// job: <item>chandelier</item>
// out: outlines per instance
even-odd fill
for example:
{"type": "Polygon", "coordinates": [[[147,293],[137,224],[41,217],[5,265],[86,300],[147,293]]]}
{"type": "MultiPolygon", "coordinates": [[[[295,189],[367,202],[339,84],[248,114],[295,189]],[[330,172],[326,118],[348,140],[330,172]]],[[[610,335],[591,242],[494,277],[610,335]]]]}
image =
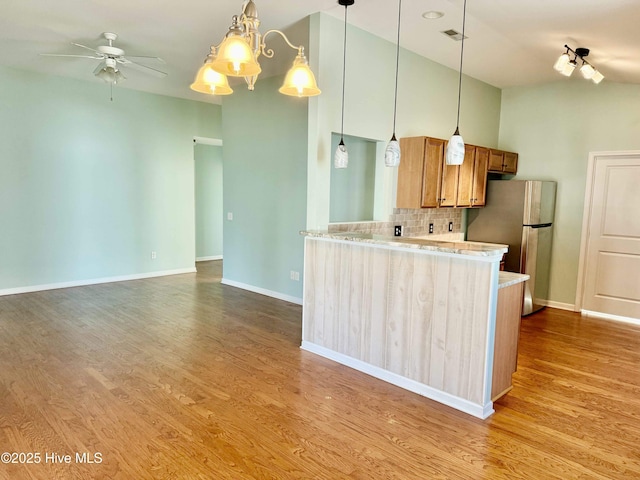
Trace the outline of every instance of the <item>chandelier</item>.
{"type": "Polygon", "coordinates": [[[257,78],[261,71],[258,61],[259,57],[273,58],[275,53],[272,49],[267,47],[266,43],[267,37],[273,34],[279,34],[290,48],[297,50],[297,54],[290,69],[287,73],[279,92],[286,95],[301,97],[309,97],[321,94],[304,53],[304,46],[294,46],[284,33],[278,30],[269,30],[262,35],[259,30],[260,22],[254,0],[248,0],[244,5],[241,15],[234,15],[229,30],[222,41],[218,46],[211,46],[211,51],[205,60],[204,64],[197,73],[194,81],[191,85],[191,89],[203,93],[215,95],[227,95],[233,92],[228,83],[227,76],[244,78],[250,91],[254,90],[257,78]]]}

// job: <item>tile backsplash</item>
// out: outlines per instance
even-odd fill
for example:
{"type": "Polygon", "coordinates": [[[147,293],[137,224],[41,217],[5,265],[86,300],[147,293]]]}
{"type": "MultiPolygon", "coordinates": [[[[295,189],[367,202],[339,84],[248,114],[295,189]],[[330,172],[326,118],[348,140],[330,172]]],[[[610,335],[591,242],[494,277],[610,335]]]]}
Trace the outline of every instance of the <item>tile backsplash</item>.
{"type": "Polygon", "coordinates": [[[395,209],[388,222],[360,222],[338,223],[329,224],[328,232],[336,232],[355,231],[382,235],[393,236],[395,226],[400,224],[403,228],[403,236],[410,237],[429,235],[429,224],[433,223],[434,228],[433,235],[440,235],[449,233],[449,223],[453,221],[453,233],[462,233],[462,209],[441,209],[395,209]]]}

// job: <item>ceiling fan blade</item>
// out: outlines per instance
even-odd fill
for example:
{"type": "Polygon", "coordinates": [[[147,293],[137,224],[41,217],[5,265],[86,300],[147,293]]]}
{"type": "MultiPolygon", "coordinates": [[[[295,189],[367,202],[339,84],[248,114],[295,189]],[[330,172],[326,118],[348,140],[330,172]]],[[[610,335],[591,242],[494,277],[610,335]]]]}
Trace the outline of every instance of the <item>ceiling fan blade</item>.
{"type": "Polygon", "coordinates": [[[72,42],[71,43],[72,45],[86,49],[98,54],[100,55],[102,54],[98,51],[94,49],[84,45],[72,42]]]}
{"type": "Polygon", "coordinates": [[[95,59],[103,59],[103,57],[99,57],[87,55],[83,55],[65,54],[59,54],[43,53],[38,54],[41,56],[63,57],[65,57],[84,58],[95,59]]]}
{"type": "Polygon", "coordinates": [[[166,77],[167,73],[138,63],[131,61],[126,62],[120,62],[125,64],[129,67],[136,69],[142,72],[148,73],[157,77],[162,78],[166,77]]]}
{"type": "Polygon", "coordinates": [[[145,56],[131,55],[127,55],[128,60],[129,59],[147,59],[154,60],[160,63],[165,64],[166,64],[165,60],[159,57],[155,56],[145,56]]]}

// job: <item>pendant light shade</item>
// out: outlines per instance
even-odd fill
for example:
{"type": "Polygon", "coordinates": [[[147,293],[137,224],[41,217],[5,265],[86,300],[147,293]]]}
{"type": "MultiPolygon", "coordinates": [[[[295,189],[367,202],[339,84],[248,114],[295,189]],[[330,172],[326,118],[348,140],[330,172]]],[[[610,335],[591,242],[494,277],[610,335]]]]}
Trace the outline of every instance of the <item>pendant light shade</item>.
{"type": "Polygon", "coordinates": [[[462,72],[465,35],[466,13],[466,0],[464,0],[463,9],[463,23],[461,45],[459,76],[458,100],[457,113],[456,130],[450,139],[447,145],[445,159],[446,165],[460,165],[464,162],[465,152],[465,146],[464,141],[459,132],[460,106],[461,102],[461,94],[462,72]]]}
{"type": "Polygon", "coordinates": [[[301,97],[307,97],[319,95],[321,92],[317,86],[315,78],[313,73],[309,67],[307,60],[303,53],[300,51],[294,60],[293,65],[286,74],[284,82],[279,92],[286,95],[301,97]]]}
{"type": "Polygon", "coordinates": [[[392,137],[385,151],[385,166],[390,167],[395,167],[399,166],[401,158],[401,152],[399,143],[396,138],[395,131],[396,127],[397,105],[398,83],[399,61],[400,28],[401,20],[401,8],[402,0],[398,0],[398,17],[397,34],[396,57],[396,72],[395,83],[394,104],[393,127],[393,132],[392,137]]]}
{"type": "Polygon", "coordinates": [[[385,166],[390,167],[395,167],[399,166],[401,157],[401,152],[399,143],[396,138],[394,133],[391,139],[386,148],[385,153],[385,166]]]}
{"type": "Polygon", "coordinates": [[[450,139],[447,145],[446,158],[446,165],[460,165],[463,163],[465,155],[465,146],[464,141],[462,137],[459,133],[458,127],[454,133],[454,134],[450,139]]]}
{"type": "Polygon", "coordinates": [[[216,59],[212,63],[212,68],[219,73],[224,75],[241,77],[257,75],[261,72],[261,68],[257,61],[240,24],[237,16],[234,16],[229,31],[220,45],[216,59]]]}
{"type": "Polygon", "coordinates": [[[190,86],[191,89],[198,92],[213,95],[229,95],[233,92],[228,83],[227,77],[215,71],[212,67],[212,63],[215,57],[215,48],[212,47],[211,52],[207,57],[204,64],[200,68],[197,73],[193,83],[190,86]]]}
{"type": "Polygon", "coordinates": [[[344,112],[345,92],[346,70],[346,56],[347,34],[347,16],[348,6],[353,5],[356,0],[338,0],[339,4],[345,7],[344,26],[343,60],[342,98],[341,131],[341,137],[340,142],[334,154],[334,166],[336,169],[347,168],[348,164],[348,153],[346,145],[344,143],[344,112]]]}
{"type": "Polygon", "coordinates": [[[341,138],[340,142],[335,152],[334,157],[334,168],[339,169],[347,168],[348,164],[348,152],[343,139],[341,138]]]}

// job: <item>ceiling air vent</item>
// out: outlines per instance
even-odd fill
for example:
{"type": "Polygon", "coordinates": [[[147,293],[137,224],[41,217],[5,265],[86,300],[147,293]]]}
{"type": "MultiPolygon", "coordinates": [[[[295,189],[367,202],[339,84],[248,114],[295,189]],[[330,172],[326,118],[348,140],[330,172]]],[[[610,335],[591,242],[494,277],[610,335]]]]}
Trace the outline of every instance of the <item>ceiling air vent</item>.
{"type": "MultiPolygon", "coordinates": [[[[455,30],[451,29],[440,32],[452,39],[456,41],[461,41],[462,39],[462,34],[459,32],[455,30]]],[[[465,35],[465,39],[469,38],[465,35]]]]}

